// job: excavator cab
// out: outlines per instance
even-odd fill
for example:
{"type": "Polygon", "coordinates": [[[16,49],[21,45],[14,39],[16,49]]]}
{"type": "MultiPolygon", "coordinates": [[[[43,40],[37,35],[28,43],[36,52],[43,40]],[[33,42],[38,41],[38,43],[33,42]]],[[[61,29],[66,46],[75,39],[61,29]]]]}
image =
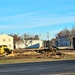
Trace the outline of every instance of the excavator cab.
{"type": "Polygon", "coordinates": [[[11,54],[12,51],[6,46],[8,45],[0,45],[0,53],[6,55],[11,54]]]}

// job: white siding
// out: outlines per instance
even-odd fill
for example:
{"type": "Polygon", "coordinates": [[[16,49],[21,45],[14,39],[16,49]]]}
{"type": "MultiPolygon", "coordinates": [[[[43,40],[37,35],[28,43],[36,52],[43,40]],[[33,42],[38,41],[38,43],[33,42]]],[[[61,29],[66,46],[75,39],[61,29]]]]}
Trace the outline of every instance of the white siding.
{"type": "Polygon", "coordinates": [[[5,34],[1,34],[3,35],[0,35],[0,45],[6,45],[11,49],[13,50],[14,48],[13,37],[9,36],[5,34]]]}
{"type": "MultiPolygon", "coordinates": [[[[28,46],[26,46],[31,48],[31,46],[33,46],[34,49],[36,47],[32,45],[34,45],[37,44],[39,44],[39,47],[37,48],[43,47],[43,41],[41,40],[28,40],[27,43],[28,46]],[[31,41],[33,42],[30,42],[31,41]]],[[[16,44],[16,48],[26,48],[23,42],[17,42],[16,44]]]]}
{"type": "Polygon", "coordinates": [[[67,37],[59,37],[58,39],[57,37],[58,47],[70,47],[70,39],[67,37]]]}

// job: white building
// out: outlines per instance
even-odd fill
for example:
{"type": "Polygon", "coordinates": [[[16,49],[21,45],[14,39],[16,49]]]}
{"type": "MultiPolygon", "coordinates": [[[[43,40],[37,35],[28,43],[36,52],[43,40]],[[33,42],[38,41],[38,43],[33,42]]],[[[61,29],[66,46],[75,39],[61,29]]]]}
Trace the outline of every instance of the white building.
{"type": "Polygon", "coordinates": [[[70,40],[68,36],[60,36],[56,38],[56,41],[57,47],[62,49],[66,48],[70,48],[71,46],[70,40]]]}
{"type": "Polygon", "coordinates": [[[7,45],[12,51],[14,48],[14,46],[13,37],[10,36],[5,34],[1,34],[3,35],[0,35],[0,45],[7,45]]]}
{"type": "Polygon", "coordinates": [[[43,47],[43,41],[42,40],[27,40],[27,42],[26,45],[22,41],[20,41],[16,43],[16,48],[26,48],[27,47],[27,48],[40,48],[43,47]],[[27,46],[26,45],[27,45],[27,46]]]}

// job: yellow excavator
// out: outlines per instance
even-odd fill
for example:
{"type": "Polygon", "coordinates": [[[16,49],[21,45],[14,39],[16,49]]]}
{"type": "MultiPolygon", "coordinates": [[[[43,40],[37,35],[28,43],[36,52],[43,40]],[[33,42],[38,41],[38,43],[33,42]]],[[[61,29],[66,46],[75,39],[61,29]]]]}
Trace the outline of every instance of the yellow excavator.
{"type": "Polygon", "coordinates": [[[8,45],[0,45],[0,54],[4,55],[8,55],[12,53],[12,51],[6,46],[8,45]]]}

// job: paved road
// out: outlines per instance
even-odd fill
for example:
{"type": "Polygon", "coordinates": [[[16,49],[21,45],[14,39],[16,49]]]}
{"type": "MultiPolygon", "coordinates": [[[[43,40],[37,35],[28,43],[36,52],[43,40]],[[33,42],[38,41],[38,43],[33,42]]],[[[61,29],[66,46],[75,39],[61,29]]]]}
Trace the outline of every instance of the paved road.
{"type": "Polygon", "coordinates": [[[70,60],[72,61],[66,60],[68,61],[55,61],[47,62],[33,63],[29,63],[15,64],[4,65],[0,65],[0,75],[75,75],[75,60],[70,60]]]}

